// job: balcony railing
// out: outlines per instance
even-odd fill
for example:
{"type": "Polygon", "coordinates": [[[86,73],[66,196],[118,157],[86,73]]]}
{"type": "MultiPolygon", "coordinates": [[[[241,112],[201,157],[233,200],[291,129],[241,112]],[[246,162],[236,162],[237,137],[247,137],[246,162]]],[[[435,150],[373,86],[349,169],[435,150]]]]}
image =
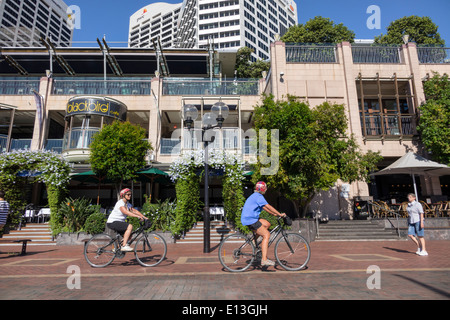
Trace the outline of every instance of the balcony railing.
{"type": "Polygon", "coordinates": [[[131,80],[127,79],[115,80],[98,80],[87,79],[83,80],[79,78],[75,79],[65,80],[59,79],[55,79],[53,86],[53,95],[78,95],[83,94],[87,95],[90,94],[97,95],[95,94],[106,95],[149,95],[151,85],[150,80],[131,80]]]}
{"type": "Polygon", "coordinates": [[[450,62],[450,48],[434,47],[417,47],[417,51],[420,64],[449,64],[450,62]]]}
{"type": "Polygon", "coordinates": [[[380,115],[366,115],[364,121],[361,115],[361,123],[363,130],[363,134],[366,136],[379,136],[383,135],[396,136],[401,134],[404,135],[416,135],[417,133],[414,118],[415,120],[415,115],[401,115],[400,117],[396,115],[384,115],[383,117],[380,115]],[[364,130],[364,123],[365,125],[365,133],[364,130]]]}
{"type": "Polygon", "coordinates": [[[286,62],[291,63],[337,63],[336,46],[332,45],[286,45],[286,62]]]}
{"type": "Polygon", "coordinates": [[[0,134],[0,153],[5,152],[6,152],[7,148],[7,146],[8,136],[3,134],[0,134]]]}
{"type": "Polygon", "coordinates": [[[165,155],[175,154],[179,154],[180,153],[180,149],[181,139],[161,138],[161,143],[160,154],[165,155]]]}
{"type": "Polygon", "coordinates": [[[92,141],[94,134],[100,131],[100,128],[92,128],[88,129],[78,128],[73,128],[70,132],[65,133],[62,145],[62,150],[73,149],[88,149],[92,141]]]}
{"type": "MultiPolygon", "coordinates": [[[[190,134],[185,134],[183,146],[181,146],[181,139],[162,138],[161,141],[160,155],[175,155],[180,153],[182,148],[186,150],[198,149],[202,149],[201,134],[200,130],[196,133],[194,129],[190,134]]],[[[237,128],[224,128],[222,131],[222,136],[220,139],[218,133],[211,148],[226,150],[239,150],[239,137],[237,128]]],[[[253,154],[256,152],[251,138],[244,137],[242,141],[241,148],[242,154],[253,154]]]]}
{"type": "Polygon", "coordinates": [[[400,47],[380,46],[364,46],[352,45],[352,51],[353,63],[383,64],[385,63],[396,64],[401,63],[400,52],[400,47]]]}
{"type": "Polygon", "coordinates": [[[18,80],[14,77],[8,78],[10,77],[0,77],[0,95],[31,95],[34,91],[32,90],[39,91],[40,82],[38,78],[30,78],[26,80],[18,80]]]}
{"type": "Polygon", "coordinates": [[[10,151],[14,150],[29,149],[30,149],[32,139],[11,139],[11,142],[10,151]]]}
{"type": "Polygon", "coordinates": [[[64,139],[48,139],[45,146],[45,149],[51,151],[58,153],[61,153],[63,148],[63,143],[64,139]]]}
{"type": "Polygon", "coordinates": [[[163,95],[259,95],[259,79],[220,80],[220,79],[211,80],[207,79],[177,78],[167,78],[162,80],[162,91],[163,95]]]}

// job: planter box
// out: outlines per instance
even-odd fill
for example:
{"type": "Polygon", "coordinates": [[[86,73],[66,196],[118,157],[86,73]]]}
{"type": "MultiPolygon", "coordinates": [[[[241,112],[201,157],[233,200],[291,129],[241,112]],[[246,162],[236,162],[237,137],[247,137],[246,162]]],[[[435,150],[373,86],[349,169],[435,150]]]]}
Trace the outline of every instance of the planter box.
{"type": "Polygon", "coordinates": [[[292,231],[296,232],[301,231],[301,235],[306,238],[308,242],[312,242],[316,239],[317,229],[315,224],[315,220],[310,218],[301,218],[293,221],[291,228],[292,229],[287,231],[292,231]]]}
{"type": "Polygon", "coordinates": [[[82,245],[84,244],[83,240],[93,237],[89,234],[84,233],[86,232],[74,233],[63,232],[59,234],[55,237],[56,245],[82,245]]]}

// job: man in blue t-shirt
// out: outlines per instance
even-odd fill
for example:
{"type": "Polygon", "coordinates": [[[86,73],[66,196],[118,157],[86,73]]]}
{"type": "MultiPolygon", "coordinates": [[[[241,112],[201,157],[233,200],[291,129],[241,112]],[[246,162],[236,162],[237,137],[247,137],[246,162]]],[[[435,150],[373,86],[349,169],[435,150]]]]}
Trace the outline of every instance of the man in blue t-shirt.
{"type": "Polygon", "coordinates": [[[256,237],[260,236],[264,237],[261,243],[262,258],[261,263],[262,266],[274,266],[276,263],[268,259],[267,260],[268,245],[270,237],[270,233],[268,229],[271,225],[266,219],[258,218],[262,210],[263,210],[275,216],[279,216],[286,217],[286,214],[279,212],[267,202],[263,195],[267,192],[267,186],[265,182],[259,181],[255,186],[255,191],[246,201],[243,208],[241,216],[241,223],[247,226],[256,233],[256,237]]]}

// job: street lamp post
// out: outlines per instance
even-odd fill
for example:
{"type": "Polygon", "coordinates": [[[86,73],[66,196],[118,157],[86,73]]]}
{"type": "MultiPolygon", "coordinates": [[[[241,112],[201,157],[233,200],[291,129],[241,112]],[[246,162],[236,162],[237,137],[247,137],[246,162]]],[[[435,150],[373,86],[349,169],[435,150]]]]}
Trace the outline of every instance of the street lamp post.
{"type": "MultiPolygon", "coordinates": [[[[216,128],[222,128],[223,123],[228,116],[229,112],[228,106],[222,102],[217,102],[212,107],[210,112],[204,114],[202,120],[202,140],[204,144],[205,157],[204,161],[205,177],[204,184],[205,188],[204,197],[204,208],[203,212],[204,228],[203,232],[204,236],[204,246],[203,253],[210,253],[210,219],[209,196],[209,183],[208,179],[209,175],[208,144],[214,141],[214,136],[209,140],[205,138],[205,133],[209,130],[216,128]]],[[[194,122],[198,116],[198,109],[193,105],[185,105],[182,110],[182,118],[187,129],[190,130],[194,122]]]]}

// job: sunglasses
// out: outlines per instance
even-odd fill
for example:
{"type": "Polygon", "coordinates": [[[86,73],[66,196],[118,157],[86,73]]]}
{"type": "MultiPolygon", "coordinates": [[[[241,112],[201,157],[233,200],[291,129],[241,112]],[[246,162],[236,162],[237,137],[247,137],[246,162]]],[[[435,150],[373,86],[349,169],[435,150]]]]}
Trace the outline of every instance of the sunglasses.
{"type": "Polygon", "coordinates": [[[125,196],[131,196],[131,193],[126,193],[125,196]]]}

